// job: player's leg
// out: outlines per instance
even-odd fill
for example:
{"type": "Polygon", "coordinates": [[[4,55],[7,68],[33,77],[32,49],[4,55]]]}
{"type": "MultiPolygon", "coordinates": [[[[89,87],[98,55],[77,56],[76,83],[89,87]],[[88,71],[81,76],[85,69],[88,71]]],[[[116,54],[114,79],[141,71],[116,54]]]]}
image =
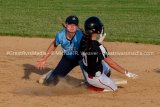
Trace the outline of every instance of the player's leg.
{"type": "Polygon", "coordinates": [[[78,61],[71,60],[67,59],[64,55],[56,67],[52,72],[50,75],[50,77],[45,81],[48,83],[51,81],[55,82],[55,86],[57,84],[59,80],[58,81],[59,77],[65,77],[72,69],[78,65],[78,61]]]}
{"type": "MultiPolygon", "coordinates": [[[[108,64],[104,61],[102,61],[103,69],[103,73],[107,75],[106,76],[110,77],[111,73],[111,71],[108,64]]],[[[79,64],[82,71],[82,73],[84,77],[85,82],[87,82],[87,78],[88,78],[86,73],[84,69],[83,68],[83,62],[81,61],[79,61],[79,64]]]]}
{"type": "Polygon", "coordinates": [[[39,78],[38,83],[43,84],[45,84],[47,79],[50,77],[53,71],[54,70],[50,70],[50,71],[42,75],[40,79],[39,78]]]}
{"type": "Polygon", "coordinates": [[[86,75],[87,82],[91,85],[96,87],[99,88],[105,89],[105,91],[113,91],[117,90],[117,85],[108,77],[103,73],[99,76],[97,77],[93,77],[88,75],[88,73],[84,70],[83,70],[85,77],[86,75]]]}
{"type": "Polygon", "coordinates": [[[103,74],[99,77],[96,77],[96,79],[97,79],[99,83],[95,85],[97,85],[97,87],[106,89],[107,90],[113,91],[117,90],[117,86],[114,81],[112,81],[109,77],[102,73],[103,74]]]}

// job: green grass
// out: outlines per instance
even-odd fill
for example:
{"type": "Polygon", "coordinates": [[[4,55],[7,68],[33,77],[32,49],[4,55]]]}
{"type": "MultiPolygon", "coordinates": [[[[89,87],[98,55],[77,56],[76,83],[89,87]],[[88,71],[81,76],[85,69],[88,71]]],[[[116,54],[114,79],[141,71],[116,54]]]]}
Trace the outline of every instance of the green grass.
{"type": "Polygon", "coordinates": [[[104,24],[108,35],[107,39],[110,41],[120,41],[142,43],[160,44],[160,1],[158,0],[0,0],[0,35],[6,35],[34,37],[54,37],[57,31],[62,29],[61,23],[64,22],[65,18],[69,15],[77,15],[80,20],[80,27],[84,28],[83,27],[84,22],[87,17],[95,15],[100,17],[104,24]]]}

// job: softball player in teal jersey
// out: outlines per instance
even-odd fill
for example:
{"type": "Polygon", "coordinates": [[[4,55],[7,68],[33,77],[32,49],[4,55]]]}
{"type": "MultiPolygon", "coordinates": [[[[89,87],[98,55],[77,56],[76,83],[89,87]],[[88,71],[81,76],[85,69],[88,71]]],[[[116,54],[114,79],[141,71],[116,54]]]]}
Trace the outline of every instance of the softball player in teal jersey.
{"type": "Polygon", "coordinates": [[[50,45],[47,51],[46,50],[46,55],[41,58],[38,62],[38,65],[37,65],[39,69],[43,69],[47,59],[51,54],[51,52],[55,50],[59,44],[60,45],[61,45],[63,53],[63,55],[60,61],[56,67],[56,68],[52,70],[53,71],[49,73],[45,79],[45,82],[48,83],[50,82],[50,79],[54,79],[53,83],[54,82],[56,85],[58,82],[58,77],[63,77],[67,75],[72,69],[78,65],[79,65],[78,60],[79,62],[78,55],[78,50],[80,43],[81,39],[83,35],[82,31],[78,28],[79,19],[75,16],[70,16],[66,18],[65,25],[65,29],[62,30],[57,33],[55,38],[51,44],[50,45]]]}

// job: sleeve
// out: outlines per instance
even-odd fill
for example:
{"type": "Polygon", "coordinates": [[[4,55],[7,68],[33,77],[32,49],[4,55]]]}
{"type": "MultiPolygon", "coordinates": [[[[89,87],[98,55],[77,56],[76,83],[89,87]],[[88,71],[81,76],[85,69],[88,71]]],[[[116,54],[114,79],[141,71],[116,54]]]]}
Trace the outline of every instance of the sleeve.
{"type": "Polygon", "coordinates": [[[102,45],[100,45],[99,48],[98,56],[102,61],[105,57],[106,58],[109,56],[108,53],[107,49],[102,45]]]}
{"type": "Polygon", "coordinates": [[[60,40],[59,35],[57,32],[55,39],[55,46],[58,46],[60,44],[60,40]]]}

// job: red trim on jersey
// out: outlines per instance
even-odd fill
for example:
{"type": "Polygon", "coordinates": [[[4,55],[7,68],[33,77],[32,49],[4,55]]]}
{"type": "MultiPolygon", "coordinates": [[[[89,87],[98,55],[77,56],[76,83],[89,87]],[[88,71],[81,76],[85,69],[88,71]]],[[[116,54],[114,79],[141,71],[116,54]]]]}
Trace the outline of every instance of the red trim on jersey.
{"type": "Polygon", "coordinates": [[[101,84],[105,86],[110,88],[113,92],[114,91],[111,87],[101,82],[100,79],[98,79],[101,84]]]}
{"type": "Polygon", "coordinates": [[[87,76],[91,79],[93,79],[93,76],[89,75],[87,76]]]}

